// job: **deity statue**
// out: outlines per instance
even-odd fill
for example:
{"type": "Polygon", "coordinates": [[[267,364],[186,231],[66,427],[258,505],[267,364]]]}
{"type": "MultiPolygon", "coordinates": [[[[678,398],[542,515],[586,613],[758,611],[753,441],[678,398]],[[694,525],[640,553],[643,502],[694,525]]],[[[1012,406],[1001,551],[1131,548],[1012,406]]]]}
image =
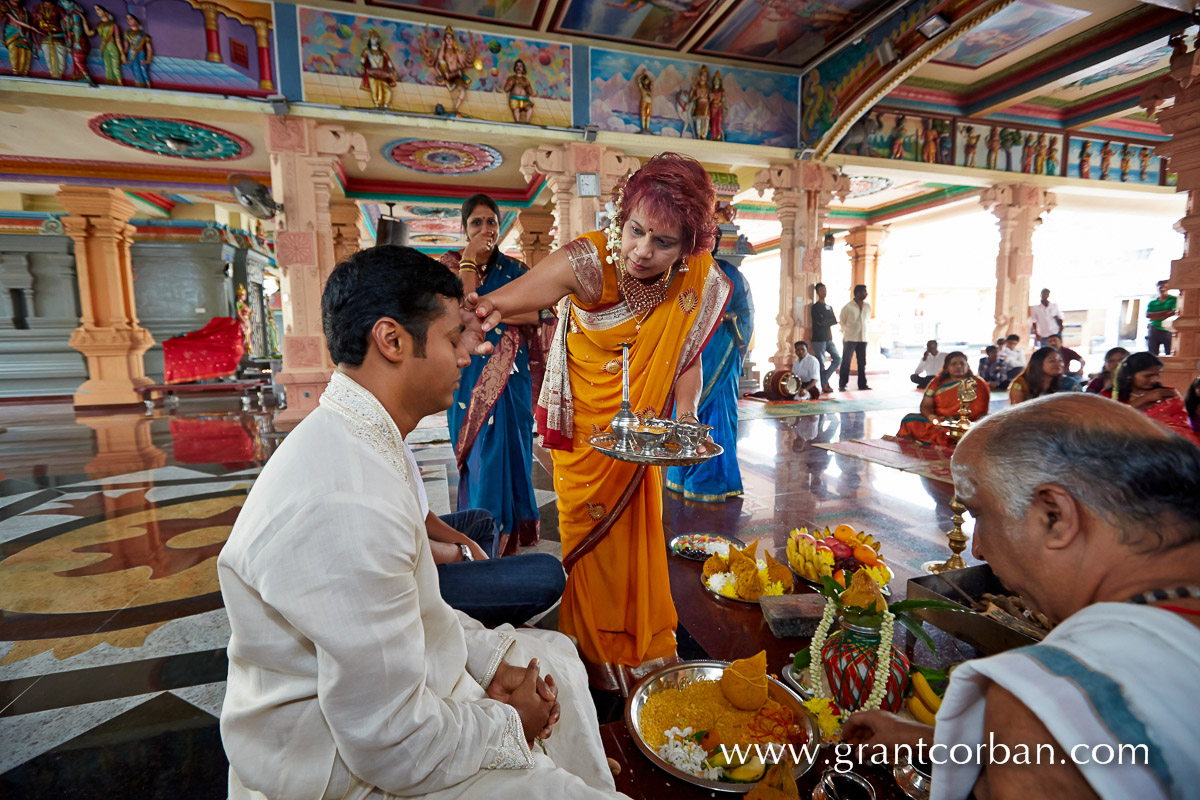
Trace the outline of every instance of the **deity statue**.
{"type": "Polygon", "coordinates": [[[997,170],[999,153],[1001,145],[1000,141],[999,130],[997,127],[992,127],[986,140],[987,154],[987,169],[992,170],[997,170]]]}
{"type": "Polygon", "coordinates": [[[922,134],[923,144],[921,160],[926,163],[937,163],[938,153],[939,136],[931,120],[925,119],[922,134]]]}
{"type": "Polygon", "coordinates": [[[1114,155],[1114,151],[1110,142],[1105,142],[1102,147],[1101,151],[1100,174],[1099,176],[1101,180],[1107,180],[1109,176],[1109,172],[1111,167],[1111,162],[1114,155]]]}
{"type": "Polygon", "coordinates": [[[652,113],[652,106],[654,82],[648,71],[641,67],[639,73],[634,80],[640,95],[639,108],[639,113],[641,132],[650,133],[650,124],[652,113]]]}
{"type": "Polygon", "coordinates": [[[25,9],[21,0],[7,0],[7,4],[0,12],[0,27],[2,31],[4,44],[7,50],[13,74],[17,76],[27,76],[31,65],[35,44],[34,36],[37,32],[29,12],[25,9]]]}
{"type": "Polygon", "coordinates": [[[63,25],[63,12],[54,4],[53,0],[43,0],[34,11],[34,22],[42,38],[41,48],[50,76],[56,79],[62,79],[68,56],[63,25]]]}
{"type": "Polygon", "coordinates": [[[517,59],[513,66],[513,73],[508,77],[503,85],[502,89],[508,96],[510,109],[514,122],[526,124],[530,122],[534,105],[531,99],[533,91],[533,87],[527,76],[527,68],[525,62],[521,59],[517,59]]]}
{"type": "MultiPolygon", "coordinates": [[[[450,93],[452,104],[451,115],[459,116],[461,107],[466,97],[467,87],[472,79],[465,73],[474,65],[478,69],[482,65],[476,65],[479,58],[478,45],[468,37],[469,48],[463,48],[451,26],[446,26],[436,51],[429,46],[427,27],[425,34],[418,41],[426,64],[434,69],[438,83],[445,85],[450,93]]],[[[445,113],[439,103],[438,113],[445,113]]]]}
{"type": "Polygon", "coordinates": [[[100,5],[92,6],[99,19],[96,28],[96,34],[100,35],[101,43],[100,52],[106,75],[106,82],[110,85],[123,85],[122,66],[125,62],[125,55],[120,43],[121,31],[112,13],[100,5]]]}
{"type": "Polygon", "coordinates": [[[1034,137],[1032,133],[1027,133],[1023,143],[1021,151],[1021,171],[1024,173],[1032,173],[1033,169],[1034,151],[1034,137]]]}
{"type": "Polygon", "coordinates": [[[1037,137],[1034,161],[1034,174],[1046,174],[1046,153],[1047,149],[1046,134],[1043,132],[1039,132],[1037,137]]]}
{"type": "Polygon", "coordinates": [[[245,355],[249,357],[252,353],[252,325],[253,315],[248,299],[248,293],[244,284],[239,284],[236,293],[236,311],[239,327],[242,334],[245,355]]]}
{"type": "Polygon", "coordinates": [[[1142,147],[1139,153],[1139,179],[1143,182],[1147,182],[1150,162],[1150,148],[1142,147]]]}
{"type": "Polygon", "coordinates": [[[1127,182],[1131,167],[1132,153],[1130,146],[1126,143],[1122,149],[1120,159],[1120,182],[1127,182]]]}
{"type": "Polygon", "coordinates": [[[1090,179],[1090,173],[1091,169],[1090,165],[1092,154],[1090,141],[1084,141],[1081,147],[1079,162],[1080,179],[1090,179]]]}
{"type": "Polygon", "coordinates": [[[1059,154],[1058,153],[1058,139],[1056,137],[1050,140],[1046,157],[1046,170],[1045,174],[1050,175],[1057,175],[1059,170],[1058,163],[1059,154]]]}
{"type": "Polygon", "coordinates": [[[132,14],[127,14],[126,19],[129,30],[125,31],[126,57],[126,62],[130,67],[136,87],[150,88],[150,76],[149,71],[153,58],[153,49],[151,37],[142,27],[140,20],[132,14]]]}
{"type": "Polygon", "coordinates": [[[889,138],[890,150],[890,158],[900,160],[905,158],[904,134],[905,134],[905,115],[898,115],[891,134],[889,138]]]}
{"type": "Polygon", "coordinates": [[[697,139],[707,139],[709,130],[709,115],[710,95],[709,80],[710,76],[707,66],[702,66],[693,80],[691,89],[692,107],[691,114],[694,133],[697,139]]]}
{"type": "Polygon", "coordinates": [[[975,167],[977,148],[981,135],[973,133],[974,129],[972,125],[966,125],[965,130],[964,159],[963,166],[970,167],[975,167]]]}
{"type": "Polygon", "coordinates": [[[83,81],[93,87],[97,85],[87,69],[87,57],[90,50],[90,37],[96,34],[88,23],[85,11],[73,0],[58,0],[62,11],[63,28],[65,36],[65,44],[69,53],[73,79],[83,81]]]}
{"type": "Polygon", "coordinates": [[[719,69],[713,76],[709,102],[709,138],[715,141],[724,141],[726,137],[723,125],[724,112],[726,107],[725,94],[722,77],[719,69]]]}
{"type": "Polygon", "coordinates": [[[397,73],[391,58],[383,47],[382,37],[377,30],[371,29],[368,34],[367,41],[360,59],[362,74],[360,89],[369,93],[373,107],[380,110],[389,108],[392,90],[396,83],[397,73]]]}

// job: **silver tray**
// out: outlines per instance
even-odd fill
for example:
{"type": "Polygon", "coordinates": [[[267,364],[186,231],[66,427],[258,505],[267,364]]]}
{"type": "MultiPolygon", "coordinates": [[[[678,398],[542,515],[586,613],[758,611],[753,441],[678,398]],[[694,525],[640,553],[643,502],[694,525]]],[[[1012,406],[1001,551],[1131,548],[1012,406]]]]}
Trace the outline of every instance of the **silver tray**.
{"type": "Polygon", "coordinates": [[[698,533],[684,534],[674,537],[669,541],[668,546],[673,554],[686,559],[700,561],[707,561],[710,555],[701,551],[698,555],[693,555],[693,550],[688,549],[688,544],[690,537],[699,536],[705,536],[724,541],[732,547],[742,548],[746,547],[746,543],[740,539],[731,535],[715,533],[698,533]]]}
{"type": "MultiPolygon", "coordinates": [[[[706,578],[705,579],[702,572],[700,578],[703,587],[713,596],[720,599],[747,604],[760,605],[759,600],[749,600],[739,597],[732,597],[719,593],[710,587],[706,578]]],[[[795,593],[795,587],[793,582],[793,588],[783,593],[785,595],[790,595],[795,593]]]]}
{"type": "MultiPolygon", "coordinates": [[[[645,743],[640,728],[640,716],[647,698],[666,689],[680,688],[698,680],[718,680],[729,662],[715,661],[681,662],[667,666],[649,675],[637,684],[627,699],[625,709],[626,724],[637,747],[653,764],[674,777],[709,790],[741,794],[749,793],[757,784],[715,781],[688,774],[663,760],[645,743]]],[[[792,711],[794,720],[803,727],[810,743],[821,741],[815,724],[794,693],[776,679],[768,675],[768,696],[792,711]]],[[[803,761],[796,765],[793,774],[798,779],[812,767],[813,761],[803,761]]],[[[819,754],[819,748],[815,748],[813,754],[819,754]]]]}
{"type": "Polygon", "coordinates": [[[605,455],[620,461],[656,466],[688,466],[698,464],[723,453],[723,448],[718,444],[709,445],[710,451],[703,454],[698,453],[692,456],[681,456],[679,446],[669,444],[658,448],[651,454],[646,454],[640,451],[624,452],[615,449],[616,437],[610,432],[592,435],[588,441],[592,447],[605,455]]]}

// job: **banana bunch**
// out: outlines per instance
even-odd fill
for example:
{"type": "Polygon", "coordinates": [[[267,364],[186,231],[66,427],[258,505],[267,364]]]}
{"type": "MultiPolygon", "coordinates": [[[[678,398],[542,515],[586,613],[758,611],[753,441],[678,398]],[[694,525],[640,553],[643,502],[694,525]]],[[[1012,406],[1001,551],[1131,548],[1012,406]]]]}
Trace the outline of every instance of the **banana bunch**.
{"type": "Polygon", "coordinates": [[[936,725],[936,715],[940,708],[942,699],[930,685],[925,677],[921,672],[914,670],[910,676],[914,694],[907,699],[907,707],[917,721],[932,727],[936,725]]]}
{"type": "Polygon", "coordinates": [[[796,573],[806,579],[820,583],[820,575],[833,575],[835,559],[831,550],[818,550],[812,537],[803,538],[797,534],[807,534],[807,528],[793,529],[789,536],[786,546],[786,552],[789,564],[796,573]]]}

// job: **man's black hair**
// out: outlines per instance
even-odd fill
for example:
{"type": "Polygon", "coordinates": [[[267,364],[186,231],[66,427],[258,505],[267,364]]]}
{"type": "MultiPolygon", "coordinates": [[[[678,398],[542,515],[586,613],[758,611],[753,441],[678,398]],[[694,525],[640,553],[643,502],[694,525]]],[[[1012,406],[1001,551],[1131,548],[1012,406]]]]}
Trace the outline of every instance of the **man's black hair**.
{"type": "Polygon", "coordinates": [[[463,299],[463,290],[460,281],[447,267],[414,249],[390,244],[360,250],[338,265],[329,276],[322,298],[323,325],[330,356],[335,364],[361,366],[367,352],[371,329],[380,318],[391,318],[402,326],[413,338],[415,356],[424,358],[427,328],[444,310],[439,297],[463,299]]]}
{"type": "Polygon", "coordinates": [[[1006,337],[1005,341],[1015,341],[1019,342],[1021,337],[1017,334],[1011,334],[1006,337]]]}
{"type": "Polygon", "coordinates": [[[794,350],[798,350],[802,345],[807,349],[809,349],[808,341],[803,340],[798,341],[794,342],[794,350]]]}

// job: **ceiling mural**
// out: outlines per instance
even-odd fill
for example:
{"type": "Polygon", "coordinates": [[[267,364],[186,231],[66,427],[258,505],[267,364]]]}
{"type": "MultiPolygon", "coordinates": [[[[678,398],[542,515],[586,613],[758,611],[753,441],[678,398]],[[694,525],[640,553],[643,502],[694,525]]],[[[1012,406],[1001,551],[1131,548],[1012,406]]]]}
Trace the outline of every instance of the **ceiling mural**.
{"type": "Polygon", "coordinates": [[[523,121],[539,125],[566,126],[571,125],[571,46],[561,43],[485,34],[465,29],[439,28],[386,19],[300,7],[299,16],[304,94],[306,101],[338,106],[467,117],[502,122],[523,121]],[[518,121],[518,105],[530,109],[529,117],[518,121]],[[520,73],[525,83],[514,82],[520,73]]]}
{"type": "MultiPolygon", "coordinates": [[[[1133,81],[1149,78],[1160,71],[1168,68],[1172,49],[1164,37],[1163,39],[1135,49],[1097,65],[1080,76],[1038,97],[1035,101],[1057,106],[1081,102],[1092,96],[1108,91],[1133,81]]],[[[1194,26],[1187,32],[1193,36],[1198,29],[1194,26]]]]}
{"type": "Polygon", "coordinates": [[[958,39],[937,55],[934,63],[977,69],[1082,18],[1089,16],[1090,12],[1036,0],[1016,0],[958,39]]]}
{"type": "Polygon", "coordinates": [[[499,151],[487,145],[436,140],[400,139],[389,143],[383,147],[383,155],[393,164],[414,171],[432,174],[449,175],[466,175],[490,171],[503,164],[503,157],[499,151]]]}
{"type": "Polygon", "coordinates": [[[95,134],[118,144],[163,156],[206,161],[239,159],[251,154],[254,150],[248,141],[239,136],[212,126],[185,120],[128,116],[115,114],[106,114],[90,119],[88,125],[95,134]]]}
{"type": "Polygon", "coordinates": [[[444,15],[463,19],[502,24],[529,29],[536,27],[538,15],[542,0],[366,0],[367,5],[410,10],[430,14],[444,15]]]}
{"type": "Polygon", "coordinates": [[[59,6],[48,3],[53,15],[35,25],[37,4],[34,0],[8,0],[6,11],[4,47],[0,49],[0,76],[38,78],[105,85],[241,96],[266,96],[276,91],[275,56],[272,3],[246,0],[108,0],[102,5],[62,1],[59,6]],[[14,20],[37,29],[37,33],[10,23],[14,20]],[[78,38],[67,33],[79,29],[78,38]]]}
{"type": "Polygon", "coordinates": [[[732,7],[699,49],[702,52],[735,58],[799,65],[816,55],[825,46],[847,30],[864,14],[884,4],[878,0],[747,0],[732,7]]]}
{"type": "Polygon", "coordinates": [[[795,75],[727,67],[711,70],[702,63],[666,58],[649,58],[631,53],[595,48],[591,49],[591,122],[603,130],[634,133],[643,132],[669,137],[722,139],[736,143],[790,147],[795,144],[798,107],[798,80],[795,75]]]}
{"type": "Polygon", "coordinates": [[[715,0],[596,0],[564,0],[554,26],[557,32],[613,40],[677,48],[698,25],[706,21],[706,16],[715,4],[715,0]]]}

